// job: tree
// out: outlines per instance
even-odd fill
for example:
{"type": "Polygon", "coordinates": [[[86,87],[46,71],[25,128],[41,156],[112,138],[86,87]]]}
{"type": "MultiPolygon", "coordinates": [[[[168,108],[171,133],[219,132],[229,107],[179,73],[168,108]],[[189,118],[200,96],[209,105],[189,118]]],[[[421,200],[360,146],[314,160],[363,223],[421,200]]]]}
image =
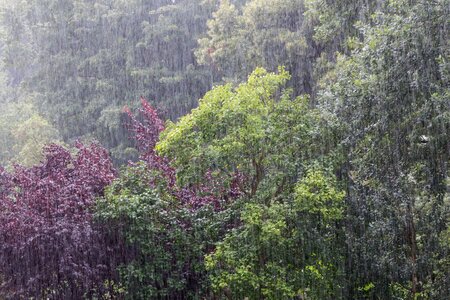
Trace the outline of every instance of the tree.
{"type": "Polygon", "coordinates": [[[341,121],[343,132],[342,143],[347,162],[343,169],[347,176],[349,196],[348,242],[352,247],[349,258],[349,282],[358,283],[349,293],[358,293],[358,289],[369,283],[374,283],[373,294],[386,299],[400,294],[404,297],[441,297],[449,287],[437,286],[432,273],[436,272],[435,263],[445,256],[447,251],[439,245],[439,235],[446,229],[445,200],[449,156],[447,132],[449,128],[448,67],[448,51],[446,45],[448,31],[442,26],[446,10],[444,2],[412,1],[391,1],[384,11],[378,11],[368,23],[361,23],[359,27],[362,37],[362,41],[355,41],[352,55],[341,55],[334,71],[328,74],[323,83],[330,88],[324,88],[321,96],[323,107],[336,114],[341,121]]]}
{"type": "Polygon", "coordinates": [[[59,142],[59,135],[55,128],[45,119],[37,113],[35,107],[29,102],[24,102],[18,103],[12,102],[4,105],[0,118],[0,140],[2,141],[0,145],[0,163],[6,166],[15,163],[27,166],[31,166],[40,162],[43,158],[42,148],[47,144],[59,142]]]}
{"type": "MultiPolygon", "coordinates": [[[[288,142],[293,135],[306,135],[314,119],[314,115],[302,114],[306,108],[305,99],[301,98],[294,102],[290,102],[288,93],[283,92],[281,88],[289,78],[288,72],[281,68],[279,74],[269,73],[263,69],[257,69],[249,78],[248,82],[244,83],[233,89],[231,84],[219,86],[208,92],[200,102],[199,107],[190,114],[180,119],[176,124],[170,123],[167,128],[162,134],[162,138],[156,147],[157,151],[172,160],[173,165],[177,170],[177,178],[181,185],[199,183],[208,171],[218,172],[231,179],[237,171],[248,178],[248,186],[241,188],[249,196],[255,195],[268,172],[271,167],[276,168],[278,164],[284,164],[280,157],[284,152],[277,152],[286,144],[277,144],[277,138],[285,138],[279,142],[288,142]],[[299,122],[292,124],[294,130],[286,137],[282,132],[283,120],[277,117],[282,113],[286,113],[287,122],[299,122]],[[305,126],[296,125],[304,121],[305,126]],[[276,102],[280,97],[282,102],[276,102]]],[[[288,145],[285,151],[295,151],[294,145],[288,145]]],[[[278,178],[277,183],[283,185],[283,178],[278,178]]],[[[299,170],[291,170],[295,173],[299,170]]]]}
{"type": "Polygon", "coordinates": [[[89,297],[109,289],[104,280],[111,278],[107,249],[100,235],[92,225],[91,209],[96,197],[101,196],[105,188],[116,176],[106,150],[95,144],[88,146],[77,144],[78,152],[75,157],[62,147],[57,145],[49,145],[44,149],[45,159],[41,164],[29,168],[16,166],[11,175],[2,170],[1,174],[2,186],[0,194],[0,273],[3,279],[1,290],[2,295],[8,298],[30,297],[35,298],[76,298],[89,297]]]}
{"type": "Polygon", "coordinates": [[[146,1],[87,0],[65,1],[58,0],[38,1],[20,1],[2,8],[2,23],[5,35],[4,47],[1,53],[8,81],[15,83],[11,86],[17,91],[20,85],[27,95],[35,95],[35,104],[40,114],[59,130],[64,142],[72,142],[78,138],[99,140],[104,146],[112,150],[113,159],[119,163],[125,163],[130,159],[135,159],[120,120],[121,108],[128,100],[144,95],[160,107],[168,117],[175,119],[196,105],[196,100],[212,86],[208,69],[196,65],[193,53],[199,34],[204,31],[206,20],[211,14],[211,4],[198,0],[184,0],[174,4],[172,0],[146,1]]]}
{"type": "Polygon", "coordinates": [[[198,295],[201,291],[204,275],[204,269],[202,265],[203,247],[208,242],[197,239],[192,223],[195,222],[194,215],[180,200],[172,196],[170,192],[163,188],[153,188],[149,183],[155,180],[153,170],[148,168],[142,162],[134,166],[123,169],[120,179],[115,181],[107,190],[104,198],[98,201],[96,209],[96,219],[102,226],[109,237],[123,246],[121,253],[114,253],[122,258],[117,270],[127,299],[186,298],[192,298],[198,295]]]}
{"type": "Polygon", "coordinates": [[[284,0],[271,1],[257,0],[246,1],[240,9],[228,1],[221,1],[218,10],[213,14],[213,18],[208,21],[208,27],[207,36],[199,40],[199,48],[195,51],[199,63],[210,66],[216,73],[214,80],[218,82],[223,81],[242,82],[257,67],[263,67],[271,71],[275,71],[279,65],[285,65],[287,69],[292,75],[290,83],[294,88],[294,94],[299,95],[305,93],[309,94],[313,92],[314,84],[312,77],[312,64],[318,55],[312,36],[312,32],[304,18],[305,8],[303,0],[288,1],[284,0]]]}
{"type": "Polygon", "coordinates": [[[195,184],[202,181],[207,171],[224,176],[223,184],[227,185],[237,172],[246,178],[246,184],[240,188],[249,198],[259,193],[264,193],[268,200],[285,192],[288,188],[314,159],[331,153],[329,147],[321,147],[322,133],[326,133],[328,125],[319,116],[315,110],[309,110],[307,97],[300,97],[294,100],[290,99],[289,90],[284,90],[283,86],[290,76],[282,67],[276,75],[258,67],[249,77],[248,82],[241,84],[234,89],[231,84],[216,87],[201,99],[197,108],[174,124],[170,122],[161,136],[161,140],[156,146],[157,152],[171,159],[178,181],[182,185],[195,184]]]}
{"type": "Polygon", "coordinates": [[[307,98],[290,99],[289,92],[282,89],[290,75],[281,67],[278,74],[270,73],[263,69],[256,69],[249,77],[248,81],[234,88],[229,84],[217,87],[205,95],[197,108],[174,124],[170,123],[156,146],[157,152],[170,158],[175,169],[178,184],[191,185],[202,181],[206,173],[225,175],[222,185],[227,187],[230,179],[238,171],[244,179],[241,187],[242,193],[233,224],[213,253],[207,256],[206,264],[214,290],[220,295],[226,295],[233,298],[248,297],[257,299],[262,297],[275,299],[292,297],[302,294],[309,294],[307,280],[314,281],[312,273],[307,276],[302,275],[300,270],[313,269],[324,263],[322,287],[317,284],[312,294],[325,297],[339,296],[339,287],[331,288],[339,273],[341,260],[331,249],[338,250],[343,240],[337,238],[339,230],[332,221],[342,218],[341,209],[343,194],[330,187],[333,181],[317,172],[306,175],[306,170],[314,165],[332,170],[334,165],[326,163],[331,152],[316,149],[313,141],[322,137],[321,132],[327,132],[324,123],[313,110],[309,109],[307,98]],[[296,221],[303,213],[309,217],[303,222],[296,221]],[[337,207],[324,208],[335,200],[337,207]],[[304,185],[295,183],[305,175],[304,185]],[[294,200],[296,192],[302,201],[294,200]],[[317,232],[312,228],[321,228],[317,232]]]}
{"type": "Polygon", "coordinates": [[[288,198],[266,204],[255,202],[246,204],[241,213],[242,225],[228,233],[222,241],[218,243],[215,251],[206,257],[206,266],[209,271],[213,290],[231,298],[266,299],[291,299],[297,297],[311,299],[336,299],[341,297],[342,287],[339,283],[342,278],[342,260],[337,251],[339,243],[333,223],[342,218],[342,208],[344,193],[337,191],[333,185],[333,180],[318,171],[313,171],[298,182],[294,199],[288,198]]]}

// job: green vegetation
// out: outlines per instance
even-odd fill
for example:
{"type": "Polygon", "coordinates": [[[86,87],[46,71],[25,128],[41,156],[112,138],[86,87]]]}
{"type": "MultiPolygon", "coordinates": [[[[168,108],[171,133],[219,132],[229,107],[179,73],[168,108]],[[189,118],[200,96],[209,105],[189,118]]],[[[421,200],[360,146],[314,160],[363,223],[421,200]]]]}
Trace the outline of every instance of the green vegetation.
{"type": "Polygon", "coordinates": [[[0,116],[0,164],[7,165],[16,162],[28,166],[35,164],[43,159],[42,148],[47,144],[59,141],[59,136],[57,131],[49,122],[36,112],[36,110],[32,103],[9,103],[3,106],[3,110],[0,116]]]}
{"type": "Polygon", "coordinates": [[[33,0],[0,2],[0,298],[11,299],[331,299],[447,299],[450,292],[450,90],[449,0],[336,1],[332,0],[33,0]],[[79,141],[99,140],[89,147],[77,142],[70,152],[61,146],[79,141]],[[137,112],[139,97],[143,107],[137,112]]]}

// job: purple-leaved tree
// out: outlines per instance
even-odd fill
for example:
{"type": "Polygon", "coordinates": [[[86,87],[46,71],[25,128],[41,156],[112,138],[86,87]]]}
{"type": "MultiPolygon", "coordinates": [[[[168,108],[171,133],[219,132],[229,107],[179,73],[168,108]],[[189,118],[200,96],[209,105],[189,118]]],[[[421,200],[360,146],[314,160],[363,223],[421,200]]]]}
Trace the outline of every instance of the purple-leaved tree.
{"type": "Polygon", "coordinates": [[[66,149],[58,145],[50,145],[44,148],[45,158],[41,164],[30,168],[15,166],[12,173],[8,174],[4,169],[0,169],[0,254],[1,294],[7,298],[64,299],[81,299],[84,295],[88,296],[102,288],[103,280],[109,277],[111,267],[101,238],[92,225],[91,207],[96,197],[101,196],[105,188],[117,176],[106,150],[96,144],[86,146],[77,142],[78,153],[73,157],[66,149]]]}
{"type": "Polygon", "coordinates": [[[131,138],[135,141],[137,149],[140,154],[140,159],[146,163],[149,169],[160,172],[158,175],[165,179],[169,188],[174,189],[176,182],[175,169],[170,166],[170,162],[165,158],[158,155],[155,151],[155,147],[159,139],[159,135],[164,129],[164,122],[160,119],[156,110],[149,104],[147,100],[141,97],[141,108],[139,109],[139,113],[141,121],[125,106],[123,110],[129,117],[129,122],[125,124],[125,126],[131,134],[131,138]]]}

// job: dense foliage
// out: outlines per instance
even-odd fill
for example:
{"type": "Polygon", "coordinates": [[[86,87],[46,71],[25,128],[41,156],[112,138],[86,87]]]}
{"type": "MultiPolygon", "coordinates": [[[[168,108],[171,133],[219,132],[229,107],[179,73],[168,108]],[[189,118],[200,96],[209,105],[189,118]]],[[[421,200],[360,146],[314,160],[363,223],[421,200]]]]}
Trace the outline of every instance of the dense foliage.
{"type": "Polygon", "coordinates": [[[12,161],[21,162],[22,165],[31,166],[40,162],[43,157],[42,149],[46,144],[53,143],[60,143],[57,130],[41,115],[37,113],[32,103],[16,103],[12,102],[5,105],[0,116],[0,163],[3,165],[11,165],[12,161]]]}
{"type": "Polygon", "coordinates": [[[206,266],[209,272],[213,289],[219,293],[237,299],[244,297],[251,299],[289,299],[297,297],[316,299],[324,299],[332,295],[338,297],[342,295],[341,282],[343,274],[341,270],[342,258],[339,253],[341,242],[339,235],[340,231],[335,223],[342,218],[344,193],[337,191],[333,185],[334,181],[319,171],[310,171],[296,186],[294,197],[268,203],[253,201],[246,204],[241,211],[241,226],[230,231],[217,246],[216,250],[206,257],[206,266]]]}
{"type": "Polygon", "coordinates": [[[105,149],[95,144],[88,146],[77,144],[78,151],[75,157],[61,146],[51,145],[44,148],[45,158],[41,164],[28,168],[16,166],[11,174],[1,168],[0,221],[2,225],[0,229],[0,265],[2,277],[1,291],[4,296],[16,299],[22,297],[33,297],[38,299],[52,297],[79,298],[93,293],[102,286],[102,280],[109,271],[108,255],[102,245],[101,238],[92,226],[90,208],[96,197],[101,196],[105,187],[115,178],[115,172],[105,149]]]}
{"type": "Polygon", "coordinates": [[[326,110],[336,115],[343,129],[342,143],[346,149],[347,168],[346,175],[350,189],[348,200],[351,208],[348,217],[352,223],[364,216],[365,223],[355,227],[348,232],[357,269],[348,274],[355,274],[353,281],[377,282],[377,294],[389,297],[393,289],[399,288],[426,297],[444,297],[448,292],[448,283],[442,282],[445,271],[439,267],[443,260],[448,260],[448,249],[442,243],[440,236],[448,225],[448,170],[450,143],[449,95],[448,34],[440,25],[448,15],[448,7],[439,2],[420,1],[409,7],[405,1],[393,1],[383,10],[372,16],[372,25],[359,24],[363,41],[351,41],[353,49],[352,54],[340,56],[335,69],[326,80],[320,97],[326,110]],[[365,271],[366,266],[371,266],[372,272],[365,271]]]}
{"type": "Polygon", "coordinates": [[[0,2],[0,299],[443,299],[450,295],[450,66],[449,23],[450,9],[449,0],[363,0],[359,1],[307,0],[29,0],[0,2]]]}
{"type": "Polygon", "coordinates": [[[183,0],[175,3],[171,0],[143,1],[102,0],[98,1],[84,0],[30,0],[0,2],[2,9],[1,27],[4,37],[0,42],[7,86],[14,89],[6,96],[12,101],[20,101],[19,90],[27,96],[31,95],[40,112],[55,125],[66,142],[82,137],[87,139],[94,138],[110,149],[116,162],[126,163],[127,159],[135,157],[122,127],[121,110],[124,104],[143,95],[155,101],[168,117],[176,118],[193,108],[198,98],[211,87],[211,74],[205,67],[198,67],[193,54],[197,39],[206,27],[206,22],[212,10],[212,5],[202,1],[183,0]]]}

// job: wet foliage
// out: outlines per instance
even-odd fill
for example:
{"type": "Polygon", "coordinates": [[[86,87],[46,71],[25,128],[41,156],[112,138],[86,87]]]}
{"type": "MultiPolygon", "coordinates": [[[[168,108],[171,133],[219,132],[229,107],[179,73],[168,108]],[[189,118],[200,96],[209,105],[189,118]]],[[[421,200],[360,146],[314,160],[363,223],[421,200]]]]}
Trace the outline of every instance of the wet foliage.
{"type": "Polygon", "coordinates": [[[366,0],[362,1],[304,0],[43,0],[3,1],[0,5],[0,299],[438,299],[447,299],[450,294],[450,89],[449,0],[366,0]]]}
{"type": "Polygon", "coordinates": [[[88,295],[96,289],[101,288],[102,279],[108,270],[108,254],[103,247],[101,238],[92,225],[91,207],[97,197],[102,195],[105,187],[115,178],[115,171],[105,149],[95,144],[87,146],[77,143],[77,153],[74,157],[63,147],[56,145],[49,145],[44,150],[45,158],[41,164],[29,168],[16,166],[11,174],[1,169],[2,189],[0,204],[0,221],[2,225],[0,229],[0,256],[2,279],[1,291],[4,296],[15,299],[23,297],[46,298],[54,298],[61,297],[76,298],[88,295]]]}

